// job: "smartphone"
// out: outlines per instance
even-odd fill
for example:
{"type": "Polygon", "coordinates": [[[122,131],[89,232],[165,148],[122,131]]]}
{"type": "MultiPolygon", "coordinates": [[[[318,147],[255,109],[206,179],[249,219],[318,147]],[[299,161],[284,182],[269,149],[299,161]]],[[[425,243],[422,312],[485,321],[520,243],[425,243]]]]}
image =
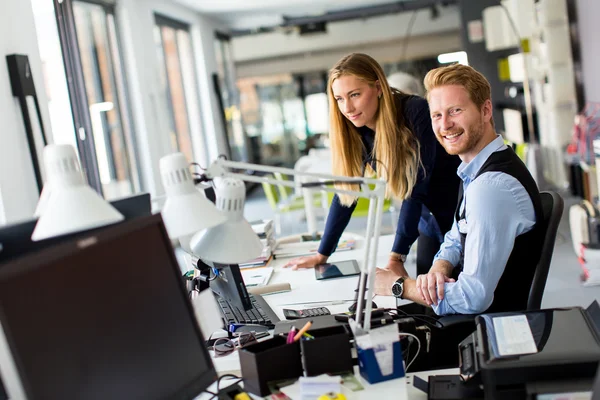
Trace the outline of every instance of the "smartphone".
{"type": "Polygon", "coordinates": [[[360,271],[358,264],[356,260],[346,260],[333,263],[328,263],[315,266],[315,276],[317,280],[331,279],[359,275],[360,271]]]}

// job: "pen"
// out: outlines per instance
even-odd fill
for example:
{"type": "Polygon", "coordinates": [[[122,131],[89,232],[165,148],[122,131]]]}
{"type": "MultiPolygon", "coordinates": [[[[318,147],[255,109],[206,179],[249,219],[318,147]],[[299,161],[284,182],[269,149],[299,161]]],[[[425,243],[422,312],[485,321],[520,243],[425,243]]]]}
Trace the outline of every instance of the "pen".
{"type": "Polygon", "coordinates": [[[293,340],[294,342],[299,340],[302,336],[312,325],[312,321],[308,321],[300,330],[294,337],[293,340]]]}
{"type": "Polygon", "coordinates": [[[287,335],[286,344],[288,344],[293,343],[294,339],[295,333],[296,328],[293,325],[287,335]]]}
{"type": "Polygon", "coordinates": [[[303,335],[303,336],[312,340],[313,338],[314,340],[314,336],[311,336],[313,335],[307,333],[306,331],[303,335]]]}

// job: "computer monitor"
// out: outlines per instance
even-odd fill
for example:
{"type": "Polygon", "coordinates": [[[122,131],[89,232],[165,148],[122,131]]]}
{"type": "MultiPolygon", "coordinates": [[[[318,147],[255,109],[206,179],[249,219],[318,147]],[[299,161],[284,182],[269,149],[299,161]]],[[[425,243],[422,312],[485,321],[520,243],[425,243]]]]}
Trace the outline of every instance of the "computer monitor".
{"type": "MultiPolygon", "coordinates": [[[[64,241],[69,240],[80,235],[89,233],[102,228],[97,228],[83,232],[79,232],[39,241],[32,241],[31,237],[37,223],[37,219],[31,220],[3,227],[0,227],[0,263],[8,261],[14,258],[32,251],[40,250],[64,241]]],[[[147,193],[137,195],[113,201],[111,203],[125,218],[126,220],[151,215],[151,206],[150,195],[147,193]]]]}
{"type": "Polygon", "coordinates": [[[44,399],[171,399],[194,398],[217,378],[185,288],[169,239],[160,214],[123,222],[19,258],[4,265],[0,271],[0,367],[9,398],[44,399]]]}
{"type": "Polygon", "coordinates": [[[151,200],[149,192],[127,197],[111,201],[110,204],[114,207],[124,216],[126,220],[139,217],[151,215],[151,200]]]}
{"type": "Polygon", "coordinates": [[[196,264],[198,269],[206,276],[210,276],[209,287],[217,296],[221,297],[239,309],[248,310],[252,309],[252,304],[238,264],[222,264],[207,262],[199,259],[196,264]],[[217,270],[217,274],[210,272],[213,268],[217,270]]]}

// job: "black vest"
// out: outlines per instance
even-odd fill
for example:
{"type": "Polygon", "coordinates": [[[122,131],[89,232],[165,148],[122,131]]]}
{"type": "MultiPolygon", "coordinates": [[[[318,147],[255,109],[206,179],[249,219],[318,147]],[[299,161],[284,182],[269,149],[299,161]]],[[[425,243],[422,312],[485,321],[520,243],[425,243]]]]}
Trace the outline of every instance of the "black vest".
{"type": "MultiPolygon", "coordinates": [[[[532,201],[535,213],[536,223],[531,230],[517,237],[504,271],[494,292],[494,300],[486,312],[498,312],[519,311],[527,309],[527,302],[536,267],[540,259],[544,235],[544,223],[543,210],[537,185],[525,165],[512,149],[509,148],[505,150],[494,152],[487,160],[478,172],[475,178],[486,172],[502,172],[512,176],[523,185],[532,201]]],[[[459,187],[459,198],[455,216],[457,222],[465,218],[467,204],[461,215],[460,208],[463,196],[463,186],[462,183],[459,187]]],[[[459,275],[463,264],[466,235],[461,233],[462,256],[460,264],[455,270],[459,275]]]]}

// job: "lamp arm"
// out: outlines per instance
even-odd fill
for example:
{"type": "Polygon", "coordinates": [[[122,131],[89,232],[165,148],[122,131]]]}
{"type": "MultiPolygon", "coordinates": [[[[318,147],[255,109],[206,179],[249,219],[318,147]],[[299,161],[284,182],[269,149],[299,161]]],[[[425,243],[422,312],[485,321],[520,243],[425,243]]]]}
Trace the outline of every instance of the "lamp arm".
{"type": "MultiPolygon", "coordinates": [[[[287,175],[298,177],[335,180],[341,182],[355,183],[358,178],[365,184],[371,184],[376,185],[382,183],[382,180],[376,178],[354,177],[345,177],[328,174],[299,171],[294,169],[254,164],[227,160],[220,158],[212,163],[208,168],[206,174],[209,178],[230,176],[233,177],[234,175],[229,169],[249,170],[254,171],[272,173],[278,172],[287,175]]],[[[251,176],[240,173],[235,175],[238,179],[257,182],[261,182],[264,180],[254,180],[242,178],[240,176],[250,178],[251,176]]],[[[295,187],[294,182],[284,181],[277,181],[278,184],[283,184],[290,187],[295,187]]],[[[263,177],[253,177],[260,179],[263,177]]]]}
{"type": "Polygon", "coordinates": [[[244,173],[232,172],[231,169],[272,173],[277,172],[295,177],[312,178],[307,185],[302,187],[307,190],[317,190],[366,198],[370,200],[365,240],[365,248],[363,265],[360,276],[357,312],[357,324],[361,326],[363,304],[366,304],[363,327],[365,331],[369,331],[372,309],[372,299],[377,255],[378,241],[381,231],[381,224],[386,186],[385,180],[372,178],[358,177],[345,177],[328,174],[299,171],[293,169],[239,162],[219,158],[210,165],[206,172],[206,178],[211,179],[219,177],[229,177],[239,179],[243,181],[281,185],[289,187],[296,187],[296,183],[290,180],[280,180],[272,177],[249,175],[244,173]],[[327,180],[344,183],[361,183],[362,191],[343,190],[333,187],[321,186],[317,184],[324,184],[321,180],[327,180]],[[374,185],[373,190],[368,185],[374,185]]]}

